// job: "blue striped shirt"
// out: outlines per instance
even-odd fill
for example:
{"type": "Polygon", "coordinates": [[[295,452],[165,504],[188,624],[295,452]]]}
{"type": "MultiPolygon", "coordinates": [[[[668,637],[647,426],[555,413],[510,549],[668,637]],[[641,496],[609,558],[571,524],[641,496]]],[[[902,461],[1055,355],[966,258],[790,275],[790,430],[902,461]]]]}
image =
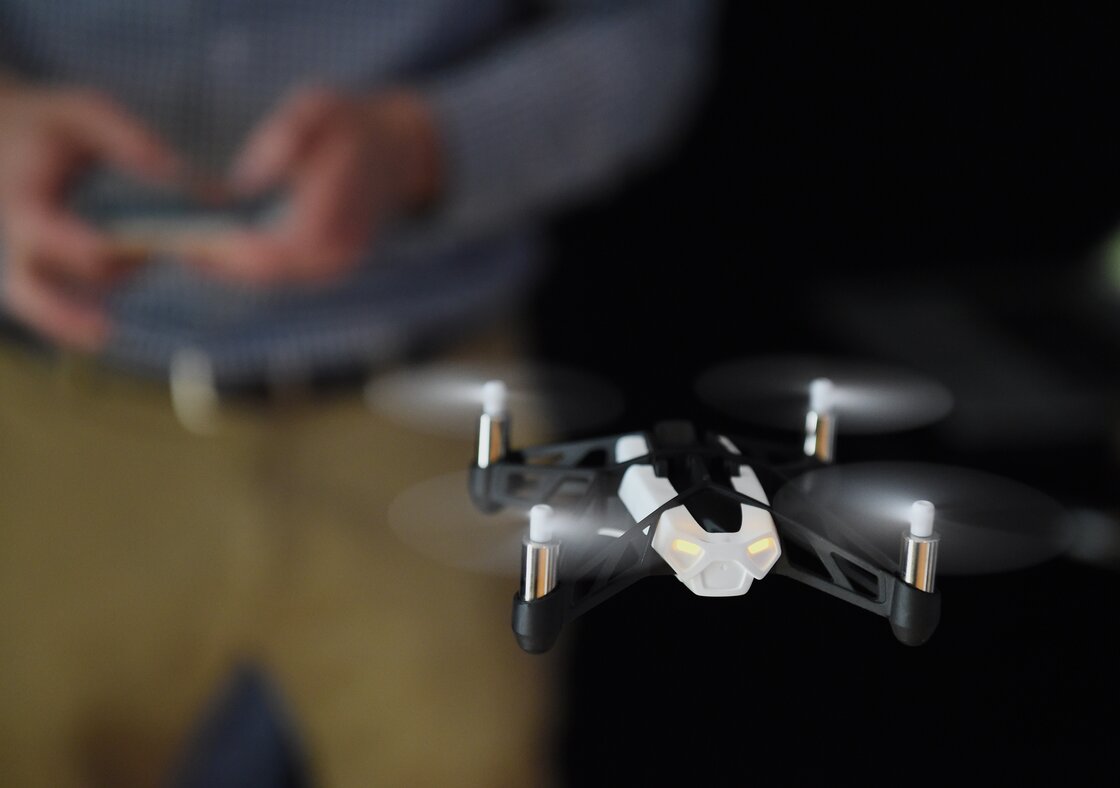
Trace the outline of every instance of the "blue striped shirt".
{"type": "MultiPolygon", "coordinates": [[[[106,357],[136,370],[163,371],[175,350],[188,346],[205,350],[223,380],[303,372],[312,366],[377,362],[395,354],[407,343],[484,316],[522,294],[537,268],[540,219],[550,210],[613,183],[660,150],[680,126],[696,96],[713,15],[709,0],[571,0],[531,3],[489,0],[0,0],[0,68],[34,81],[88,85],[106,91],[204,168],[223,170],[252,128],[297,84],[323,84],[357,92],[409,85],[430,100],[438,126],[447,178],[440,202],[429,212],[384,229],[362,264],[335,286],[255,289],[208,279],[172,260],[157,260],[113,294],[111,308],[116,327],[106,357]]],[[[144,197],[109,178],[89,185],[85,199],[95,206],[125,206],[144,197]]]]}

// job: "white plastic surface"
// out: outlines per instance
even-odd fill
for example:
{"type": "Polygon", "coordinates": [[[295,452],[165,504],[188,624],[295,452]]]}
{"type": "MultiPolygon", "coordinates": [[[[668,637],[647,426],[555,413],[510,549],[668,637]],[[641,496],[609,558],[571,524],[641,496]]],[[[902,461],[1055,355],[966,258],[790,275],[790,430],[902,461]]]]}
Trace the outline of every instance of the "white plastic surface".
{"type": "Polygon", "coordinates": [[[644,436],[640,434],[622,436],[616,443],[615,450],[615,462],[622,463],[643,456],[649,453],[649,448],[644,436]]]}
{"type": "MultiPolygon", "coordinates": [[[[731,533],[710,533],[704,530],[683,505],[666,510],[659,518],[652,545],[675,572],[679,580],[699,596],[722,597],[746,594],[754,580],[765,576],[782,553],[774,522],[769,511],[744,504],[740,506],[741,518],[739,531],[731,533]]],[[[676,492],[667,479],[657,477],[650,465],[633,465],[627,471],[619,488],[619,496],[635,521],[639,521],[676,496],[676,492]]],[[[767,504],[767,496],[752,469],[744,465],[738,476],[731,478],[734,490],[767,504]]]]}
{"type": "Polygon", "coordinates": [[[834,399],[833,395],[834,389],[834,385],[832,381],[826,378],[817,378],[811,382],[809,388],[810,410],[817,413],[827,413],[831,411],[834,399]]]}
{"type": "Polygon", "coordinates": [[[193,348],[183,348],[173,354],[169,370],[169,387],[174,413],[185,428],[195,433],[206,434],[214,431],[217,407],[219,403],[212,362],[204,351],[193,348]]]}
{"type": "Polygon", "coordinates": [[[745,466],[740,466],[740,471],[739,475],[732,477],[731,480],[733,488],[738,492],[768,505],[769,501],[763,488],[752,468],[745,466]]]}
{"type": "Polygon", "coordinates": [[[597,535],[612,538],[619,538],[625,535],[628,529],[606,526],[601,526],[596,531],[597,535]]]}
{"type": "Polygon", "coordinates": [[[619,497],[635,521],[639,522],[658,508],[675,497],[677,493],[668,479],[657,477],[651,465],[637,464],[629,467],[624,474],[619,487],[619,497]]]}
{"type": "Polygon", "coordinates": [[[933,524],[935,516],[935,507],[930,501],[920,500],[912,504],[910,512],[910,534],[915,537],[926,538],[933,536],[933,524]]]}
{"type": "Polygon", "coordinates": [[[722,446],[731,453],[737,455],[741,453],[731,440],[725,436],[719,435],[718,440],[722,446]]]}
{"type": "Polygon", "coordinates": [[[501,417],[506,414],[508,406],[508,391],[505,383],[499,380],[491,380],[484,384],[482,390],[482,404],[484,413],[492,417],[501,417]]]}
{"type": "Polygon", "coordinates": [[[529,539],[536,543],[546,543],[551,542],[553,537],[552,518],[554,511],[551,506],[544,504],[537,504],[530,509],[529,539]]]}

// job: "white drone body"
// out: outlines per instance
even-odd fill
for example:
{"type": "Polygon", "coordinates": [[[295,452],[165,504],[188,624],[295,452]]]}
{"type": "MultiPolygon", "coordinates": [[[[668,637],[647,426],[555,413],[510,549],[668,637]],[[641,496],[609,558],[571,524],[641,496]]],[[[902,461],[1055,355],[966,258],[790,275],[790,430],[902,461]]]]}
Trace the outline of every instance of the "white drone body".
{"type": "MultiPolygon", "coordinates": [[[[673,570],[679,580],[698,596],[721,597],[744,595],[755,580],[763,578],[782,554],[774,519],[767,510],[741,503],[741,518],[739,531],[714,533],[704,529],[684,504],[665,510],[657,521],[652,546],[673,570]]],[[[637,524],[676,497],[679,493],[669,479],[657,476],[652,465],[635,463],[625,471],[617,495],[637,524]]],[[[735,490],[765,504],[770,503],[753,470],[744,464],[737,475],[730,479],[735,490]]],[[[624,462],[650,453],[643,435],[630,435],[619,438],[615,448],[616,462],[624,462]]],[[[728,439],[720,438],[726,447],[735,449],[728,439]]]]}
{"type": "MultiPolygon", "coordinates": [[[[646,575],[671,573],[698,597],[732,597],[746,594],[754,582],[772,573],[786,576],[889,619],[896,638],[912,646],[926,642],[938,624],[941,604],[933,589],[939,537],[933,528],[934,505],[924,500],[911,507],[910,527],[902,538],[898,572],[874,565],[822,535],[780,514],[781,532],[756,469],[769,481],[781,473],[761,454],[744,445],[752,461],[730,439],[715,433],[699,434],[690,422],[660,422],[653,430],[510,451],[506,388],[495,381],[483,390],[477,454],[467,482],[472,501],[484,513],[529,504],[530,520],[522,541],[521,586],[513,601],[512,629],[522,650],[539,654],[551,648],[565,624],[646,575]],[[797,559],[798,549],[783,555],[783,538],[811,558],[797,559]],[[610,539],[587,541],[593,535],[610,539]]],[[[836,401],[832,382],[824,378],[812,381],[800,459],[785,460],[796,467],[829,465],[834,459],[836,401]]]]}

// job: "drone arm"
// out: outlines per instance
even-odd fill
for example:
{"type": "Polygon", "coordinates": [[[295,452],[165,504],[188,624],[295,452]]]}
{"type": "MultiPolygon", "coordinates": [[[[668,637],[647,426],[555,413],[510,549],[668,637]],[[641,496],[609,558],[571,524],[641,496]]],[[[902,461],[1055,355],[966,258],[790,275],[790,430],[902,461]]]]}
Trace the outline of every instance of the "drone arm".
{"type": "Polygon", "coordinates": [[[788,577],[820,591],[881,616],[889,615],[893,592],[893,583],[888,579],[876,586],[875,593],[870,596],[854,589],[851,583],[837,582],[830,577],[794,564],[784,552],[772,571],[774,574],[788,577]]]}
{"type": "Polygon", "coordinates": [[[577,618],[645,577],[670,571],[669,567],[650,546],[651,528],[661,513],[660,509],[641,522],[635,524],[621,536],[612,540],[605,548],[588,554],[561,553],[563,563],[568,565],[561,569],[562,578],[551,592],[535,599],[527,599],[524,593],[514,594],[511,626],[521,648],[530,653],[542,653],[551,649],[565,624],[577,618]]]}
{"type": "Polygon", "coordinates": [[[782,529],[785,548],[779,561],[772,571],[791,578],[846,602],[889,619],[895,637],[906,645],[921,645],[931,637],[940,620],[940,594],[926,592],[908,584],[900,577],[872,565],[791,521],[785,520],[782,529]]]}
{"type": "Polygon", "coordinates": [[[573,501],[586,498],[597,483],[628,463],[617,463],[614,458],[615,447],[621,436],[617,436],[533,447],[509,453],[499,462],[487,465],[472,464],[470,471],[470,492],[477,507],[484,512],[495,512],[507,506],[529,506],[540,503],[558,505],[563,497],[573,501]]]}
{"type": "Polygon", "coordinates": [[[511,462],[535,466],[551,466],[574,467],[592,464],[599,465],[612,464],[616,445],[620,439],[632,433],[524,448],[510,453],[509,458],[511,462]]]}
{"type": "Polygon", "coordinates": [[[520,592],[514,595],[512,610],[512,628],[519,646],[529,654],[540,654],[549,651],[554,645],[564,625],[569,618],[568,611],[570,593],[567,586],[562,584],[548,594],[535,600],[526,600],[520,592]]]}
{"type": "Polygon", "coordinates": [[[907,645],[915,646],[924,644],[931,637],[939,622],[941,609],[941,598],[939,593],[923,591],[896,577],[894,581],[895,590],[890,615],[890,619],[892,630],[898,640],[907,645]]]}
{"type": "Polygon", "coordinates": [[[657,574],[667,573],[669,569],[652,550],[653,560],[632,568],[602,584],[596,584],[581,592],[578,585],[572,581],[562,582],[549,594],[533,600],[526,600],[520,592],[514,595],[512,613],[512,627],[519,646],[526,652],[535,654],[544,653],[552,648],[564,626],[643,578],[657,574]]]}

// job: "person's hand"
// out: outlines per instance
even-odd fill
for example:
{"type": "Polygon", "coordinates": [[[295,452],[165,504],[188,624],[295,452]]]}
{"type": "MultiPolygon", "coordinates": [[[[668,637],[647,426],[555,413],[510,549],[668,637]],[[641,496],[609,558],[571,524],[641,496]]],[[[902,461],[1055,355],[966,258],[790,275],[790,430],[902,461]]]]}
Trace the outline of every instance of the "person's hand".
{"type": "Polygon", "coordinates": [[[233,165],[233,189],[245,196],[257,195],[282,188],[287,195],[284,213],[270,226],[226,234],[189,251],[188,256],[198,265],[221,277],[258,284],[331,282],[357,263],[386,219],[416,209],[434,197],[438,190],[439,159],[432,121],[423,101],[409,93],[394,93],[358,98],[323,89],[303,89],[290,96],[252,133],[233,165]]]}
{"type": "Polygon", "coordinates": [[[3,276],[0,293],[8,312],[38,332],[63,345],[92,350],[103,345],[110,327],[102,303],[107,289],[136,266],[138,260],[66,208],[67,189],[85,168],[100,162],[150,181],[167,181],[182,169],[174,153],[109,98],[87,91],[36,88],[4,82],[0,84],[0,239],[3,245],[3,276]]]}

